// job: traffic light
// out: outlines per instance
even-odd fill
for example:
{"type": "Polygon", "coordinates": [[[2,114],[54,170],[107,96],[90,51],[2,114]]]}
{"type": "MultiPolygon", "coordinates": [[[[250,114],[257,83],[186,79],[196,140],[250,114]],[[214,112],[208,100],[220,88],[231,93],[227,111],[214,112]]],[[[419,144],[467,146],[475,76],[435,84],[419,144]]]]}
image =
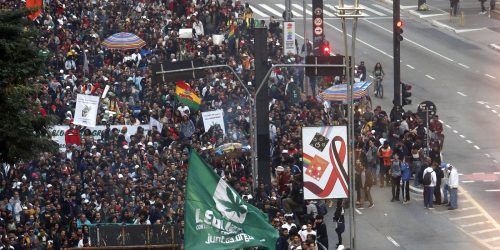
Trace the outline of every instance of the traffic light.
{"type": "Polygon", "coordinates": [[[402,83],[401,82],[402,96],[402,106],[409,105],[411,105],[412,101],[410,98],[412,94],[411,92],[412,86],[408,84],[402,83]]]}
{"type": "Polygon", "coordinates": [[[403,39],[403,35],[402,37],[403,31],[404,22],[403,21],[398,19],[399,20],[396,20],[394,25],[395,25],[394,31],[396,34],[396,39],[401,42],[403,39]]]}
{"type": "Polygon", "coordinates": [[[323,55],[328,56],[330,56],[331,50],[329,43],[326,41],[322,44],[321,49],[321,53],[322,51],[323,55]]]}

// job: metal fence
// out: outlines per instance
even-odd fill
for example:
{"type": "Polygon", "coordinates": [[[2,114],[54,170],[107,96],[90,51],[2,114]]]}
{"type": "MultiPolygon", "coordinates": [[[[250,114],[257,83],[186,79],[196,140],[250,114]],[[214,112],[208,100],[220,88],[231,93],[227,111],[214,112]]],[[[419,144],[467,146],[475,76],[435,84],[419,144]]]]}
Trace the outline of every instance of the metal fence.
{"type": "Polygon", "coordinates": [[[106,224],[102,225],[90,226],[90,241],[92,247],[114,249],[138,248],[145,249],[155,248],[170,249],[179,249],[180,241],[179,236],[179,232],[174,226],[157,224],[147,225],[112,224],[106,224]]]}

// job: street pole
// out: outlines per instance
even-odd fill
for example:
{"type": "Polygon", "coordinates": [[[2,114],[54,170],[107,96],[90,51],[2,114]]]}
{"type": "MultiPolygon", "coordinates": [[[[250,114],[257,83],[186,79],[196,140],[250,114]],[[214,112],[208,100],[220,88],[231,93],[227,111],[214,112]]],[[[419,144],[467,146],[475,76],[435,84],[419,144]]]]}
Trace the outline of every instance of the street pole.
{"type": "MultiPolygon", "coordinates": [[[[396,30],[399,27],[396,27],[396,23],[400,18],[400,0],[393,0],[393,50],[394,56],[393,60],[394,68],[394,99],[393,104],[397,107],[401,107],[401,88],[400,81],[401,83],[400,66],[400,41],[398,37],[399,36],[396,30]]],[[[396,119],[400,119],[398,114],[396,119]]]]}
{"type": "MultiPolygon", "coordinates": [[[[306,23],[306,7],[305,0],[303,0],[303,24],[304,50],[304,62],[305,64],[305,59],[308,54],[308,44],[307,40],[306,23]]],[[[305,66],[304,68],[304,72],[302,86],[303,86],[303,90],[307,96],[309,92],[308,89],[308,85],[306,81],[307,77],[305,73],[305,66]]]]}
{"type": "Polygon", "coordinates": [[[359,0],[354,0],[354,7],[344,7],[344,0],[339,0],[339,5],[336,7],[337,11],[336,15],[341,18],[346,61],[345,65],[348,65],[346,75],[347,79],[348,110],[348,144],[349,146],[348,150],[349,154],[348,161],[349,185],[349,198],[351,210],[349,214],[350,236],[350,249],[355,249],[355,235],[356,231],[355,226],[355,214],[354,179],[355,148],[354,117],[354,103],[353,92],[354,78],[355,56],[356,33],[358,17],[363,17],[363,15],[360,11],[364,9],[359,7],[359,0]],[[346,18],[353,18],[352,35],[352,42],[351,46],[352,52],[351,61],[349,57],[348,36],[346,18]]]}

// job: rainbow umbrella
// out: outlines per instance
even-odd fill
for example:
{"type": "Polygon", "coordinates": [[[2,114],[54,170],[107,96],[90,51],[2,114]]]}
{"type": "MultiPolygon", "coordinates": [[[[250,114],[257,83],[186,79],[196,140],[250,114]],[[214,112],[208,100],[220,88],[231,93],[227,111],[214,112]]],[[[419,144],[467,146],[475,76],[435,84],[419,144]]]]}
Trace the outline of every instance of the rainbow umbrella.
{"type": "MultiPolygon", "coordinates": [[[[319,94],[320,98],[327,101],[346,101],[347,99],[347,85],[345,84],[338,84],[340,85],[335,85],[327,89],[319,94]]],[[[371,84],[371,82],[358,82],[354,84],[353,89],[353,98],[355,99],[359,99],[369,94],[367,89],[371,84]]]]}
{"type": "Polygon", "coordinates": [[[134,34],[125,32],[121,32],[119,33],[113,34],[113,35],[105,39],[102,43],[102,45],[108,49],[118,49],[122,50],[133,49],[139,49],[146,45],[145,41],[141,39],[141,38],[134,34]]]}

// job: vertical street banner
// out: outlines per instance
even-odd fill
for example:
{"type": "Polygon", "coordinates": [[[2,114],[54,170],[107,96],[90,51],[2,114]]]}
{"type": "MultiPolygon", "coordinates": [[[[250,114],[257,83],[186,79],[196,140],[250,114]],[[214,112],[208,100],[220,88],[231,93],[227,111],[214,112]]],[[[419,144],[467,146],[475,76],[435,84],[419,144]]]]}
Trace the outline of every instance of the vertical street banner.
{"type": "Polygon", "coordinates": [[[89,127],[96,127],[96,121],[99,104],[99,96],[94,96],[81,94],[77,94],[77,98],[75,111],[74,124],[89,127]]]}
{"type": "Polygon", "coordinates": [[[284,34],[283,32],[284,39],[283,43],[284,47],[284,53],[285,55],[292,54],[296,54],[295,39],[295,22],[283,22],[284,26],[284,34]]]}
{"type": "Polygon", "coordinates": [[[153,130],[153,126],[156,126],[158,131],[161,133],[161,132],[163,129],[163,124],[159,121],[152,117],[150,117],[149,125],[149,129],[152,131],[153,130]]]}
{"type": "Polygon", "coordinates": [[[226,134],[224,122],[224,112],[221,110],[214,110],[216,111],[212,111],[202,112],[202,116],[205,132],[207,132],[212,126],[219,125],[222,130],[223,130],[225,136],[226,134]]]}
{"type": "Polygon", "coordinates": [[[347,138],[347,126],[326,126],[324,127],[302,127],[303,162],[304,168],[303,174],[304,188],[304,200],[319,199],[348,198],[348,181],[347,138]]]}
{"type": "Polygon", "coordinates": [[[276,241],[279,238],[278,233],[268,221],[267,216],[257,208],[245,202],[235,190],[226,183],[224,179],[217,175],[211,166],[206,162],[193,150],[190,154],[189,162],[185,204],[185,234],[184,241],[186,250],[217,250],[236,249],[254,247],[263,247],[270,250],[274,250],[276,241]]]}
{"type": "Polygon", "coordinates": [[[320,55],[320,47],[323,41],[324,36],[323,13],[323,0],[312,0],[313,16],[313,23],[312,21],[313,29],[313,50],[315,51],[314,55],[320,55]]]}

